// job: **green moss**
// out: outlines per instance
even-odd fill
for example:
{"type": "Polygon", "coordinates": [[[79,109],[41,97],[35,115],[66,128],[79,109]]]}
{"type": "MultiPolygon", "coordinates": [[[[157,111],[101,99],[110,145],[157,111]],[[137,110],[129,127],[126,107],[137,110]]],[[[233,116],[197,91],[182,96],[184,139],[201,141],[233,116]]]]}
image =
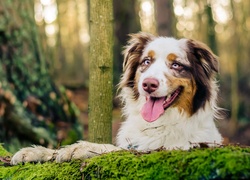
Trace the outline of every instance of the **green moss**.
{"type": "Polygon", "coordinates": [[[73,162],[64,163],[58,164],[60,163],[54,163],[48,162],[43,164],[37,163],[38,164],[27,163],[24,165],[20,165],[8,167],[0,167],[0,179],[5,179],[5,180],[9,179],[14,180],[19,180],[23,179],[27,180],[34,179],[56,179],[60,180],[67,179],[82,179],[82,173],[80,172],[80,168],[81,162],[79,161],[71,161],[73,162]]]}
{"type": "MultiPolygon", "coordinates": [[[[74,161],[63,163],[48,162],[43,164],[37,163],[38,164],[31,163],[27,163],[23,165],[22,164],[15,166],[4,166],[4,163],[0,163],[0,179],[3,180],[21,180],[42,179],[59,179],[57,180],[72,179],[76,180],[78,179],[82,179],[82,174],[80,170],[80,167],[82,163],[79,159],[78,161],[74,161]]],[[[4,157],[9,156],[12,154],[8,153],[0,144],[0,157],[4,157]]]]}
{"type": "MultiPolygon", "coordinates": [[[[10,166],[8,167],[0,166],[0,179],[64,179],[91,179],[172,179],[199,179],[203,180],[210,179],[250,179],[250,148],[246,147],[230,146],[220,148],[215,148],[193,149],[189,151],[176,150],[172,151],[160,151],[148,153],[149,154],[127,151],[122,151],[105,154],[83,161],[75,161],[59,164],[50,162],[42,164],[38,163],[36,164],[28,163],[24,165],[10,166]]],[[[2,151],[0,145],[0,156],[2,151]]],[[[6,150],[2,155],[5,154],[6,150]]]]}
{"type": "Polygon", "coordinates": [[[10,156],[12,154],[10,153],[3,148],[2,144],[0,144],[0,156],[10,156]]]}
{"type": "Polygon", "coordinates": [[[240,179],[250,179],[250,148],[243,148],[232,146],[227,146],[229,147],[219,148],[193,149],[189,151],[176,150],[174,151],[165,151],[153,152],[149,154],[134,154],[130,152],[119,152],[111,153],[97,157],[92,158],[86,161],[88,165],[84,168],[83,172],[86,178],[89,177],[100,179],[112,178],[117,179],[240,179]]]}

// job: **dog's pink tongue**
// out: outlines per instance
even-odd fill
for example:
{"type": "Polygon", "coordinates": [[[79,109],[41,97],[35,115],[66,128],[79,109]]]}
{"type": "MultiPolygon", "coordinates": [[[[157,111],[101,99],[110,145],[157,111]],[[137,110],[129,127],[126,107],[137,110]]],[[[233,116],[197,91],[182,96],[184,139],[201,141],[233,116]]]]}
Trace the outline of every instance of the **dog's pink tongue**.
{"type": "Polygon", "coordinates": [[[147,102],[146,102],[141,111],[141,114],[144,119],[145,120],[149,122],[152,122],[158,119],[164,112],[163,101],[164,103],[165,98],[163,97],[161,98],[148,98],[147,102]]]}

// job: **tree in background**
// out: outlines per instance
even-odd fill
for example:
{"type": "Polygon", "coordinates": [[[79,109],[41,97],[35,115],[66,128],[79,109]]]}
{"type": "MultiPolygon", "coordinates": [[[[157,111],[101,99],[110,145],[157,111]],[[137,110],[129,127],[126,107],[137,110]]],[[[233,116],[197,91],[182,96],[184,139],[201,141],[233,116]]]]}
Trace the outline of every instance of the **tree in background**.
{"type": "Polygon", "coordinates": [[[139,4],[137,1],[133,0],[123,0],[121,4],[121,0],[115,0],[113,1],[114,21],[114,34],[115,39],[114,46],[114,82],[115,86],[119,82],[122,71],[123,57],[121,52],[123,51],[123,47],[125,46],[128,39],[128,34],[132,33],[136,33],[140,31],[141,30],[140,25],[140,20],[138,14],[139,4]]]}
{"type": "Polygon", "coordinates": [[[77,109],[67,96],[67,92],[63,87],[59,88],[53,82],[48,72],[48,65],[43,55],[40,44],[37,32],[37,28],[34,19],[33,7],[34,7],[33,1],[29,0],[18,1],[10,0],[8,1],[0,1],[0,12],[1,16],[0,23],[0,142],[5,142],[4,146],[11,151],[14,151],[21,146],[33,144],[41,144],[45,146],[55,146],[59,141],[63,144],[71,143],[81,138],[81,128],[77,122],[77,109]]]}
{"type": "Polygon", "coordinates": [[[157,34],[161,36],[168,36],[170,37],[174,35],[174,21],[173,6],[173,1],[171,0],[154,0],[155,13],[157,30],[157,34]]]}
{"type": "Polygon", "coordinates": [[[114,35],[113,32],[113,0],[90,0],[90,34],[91,38],[90,49],[90,64],[89,87],[89,140],[93,142],[102,143],[112,143],[112,111],[113,107],[112,103],[113,97],[113,42],[114,35]]]}

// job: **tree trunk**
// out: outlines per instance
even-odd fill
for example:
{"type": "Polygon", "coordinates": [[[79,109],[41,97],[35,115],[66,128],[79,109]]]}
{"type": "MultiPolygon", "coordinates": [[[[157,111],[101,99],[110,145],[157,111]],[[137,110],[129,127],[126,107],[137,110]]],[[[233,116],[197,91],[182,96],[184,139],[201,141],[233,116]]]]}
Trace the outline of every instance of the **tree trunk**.
{"type": "Polygon", "coordinates": [[[242,55],[241,50],[242,50],[241,46],[241,42],[239,29],[241,29],[237,27],[240,26],[240,23],[238,19],[237,18],[238,16],[236,15],[237,9],[235,6],[235,5],[234,1],[231,0],[232,14],[233,14],[232,21],[232,26],[235,31],[234,34],[231,39],[231,44],[235,45],[230,50],[232,54],[232,59],[230,63],[231,66],[230,67],[231,73],[230,71],[231,79],[231,115],[229,131],[231,136],[234,136],[238,128],[238,122],[239,104],[239,94],[238,85],[239,81],[238,72],[239,72],[238,65],[238,60],[241,59],[242,55]]]}
{"type": "Polygon", "coordinates": [[[123,51],[123,46],[125,46],[125,44],[128,38],[128,34],[132,33],[136,33],[140,31],[141,30],[140,25],[140,20],[138,14],[138,2],[134,0],[123,0],[121,4],[121,0],[114,0],[114,16],[115,22],[114,26],[115,36],[114,57],[114,84],[118,84],[122,71],[123,57],[121,52],[123,51]]]}
{"type": "Polygon", "coordinates": [[[90,48],[90,68],[89,91],[89,140],[93,142],[104,143],[112,143],[112,116],[113,80],[113,24],[113,7],[112,0],[90,0],[90,33],[91,37],[90,48]]]}
{"type": "Polygon", "coordinates": [[[77,123],[76,110],[74,106],[67,97],[65,89],[61,91],[56,87],[49,74],[49,70],[48,65],[43,55],[38,33],[34,18],[34,5],[32,0],[28,0],[18,1],[11,0],[7,1],[0,1],[0,12],[1,16],[0,23],[1,24],[0,31],[0,90],[0,142],[4,142],[6,148],[12,147],[13,152],[18,149],[17,145],[26,146],[30,144],[55,145],[59,142],[71,143],[82,137],[78,126],[76,127],[77,123]],[[71,137],[67,136],[67,132],[74,126],[71,137]]]}
{"type": "Polygon", "coordinates": [[[174,17],[172,9],[172,4],[173,4],[172,0],[154,0],[155,8],[155,14],[157,27],[157,31],[158,35],[163,36],[173,36],[173,19],[174,17]]]}
{"type": "Polygon", "coordinates": [[[208,45],[212,50],[215,54],[218,54],[217,44],[216,40],[215,23],[213,19],[212,8],[211,9],[211,4],[207,4],[205,7],[206,12],[208,21],[207,24],[207,35],[208,45]]]}

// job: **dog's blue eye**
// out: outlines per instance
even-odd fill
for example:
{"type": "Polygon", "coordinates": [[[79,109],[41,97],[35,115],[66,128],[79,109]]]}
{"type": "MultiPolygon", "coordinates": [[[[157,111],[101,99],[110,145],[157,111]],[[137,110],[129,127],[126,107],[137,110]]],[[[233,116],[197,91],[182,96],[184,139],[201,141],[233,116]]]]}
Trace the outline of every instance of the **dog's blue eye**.
{"type": "Polygon", "coordinates": [[[172,66],[174,68],[179,68],[180,65],[176,63],[173,63],[172,66]]]}
{"type": "Polygon", "coordinates": [[[174,69],[178,69],[177,70],[181,68],[181,65],[177,63],[174,63],[170,66],[174,69]]]}
{"type": "Polygon", "coordinates": [[[150,65],[151,61],[150,59],[144,59],[143,64],[146,65],[150,65]]]}
{"type": "Polygon", "coordinates": [[[144,63],[145,65],[149,65],[150,64],[150,60],[145,60],[144,63]]]}

